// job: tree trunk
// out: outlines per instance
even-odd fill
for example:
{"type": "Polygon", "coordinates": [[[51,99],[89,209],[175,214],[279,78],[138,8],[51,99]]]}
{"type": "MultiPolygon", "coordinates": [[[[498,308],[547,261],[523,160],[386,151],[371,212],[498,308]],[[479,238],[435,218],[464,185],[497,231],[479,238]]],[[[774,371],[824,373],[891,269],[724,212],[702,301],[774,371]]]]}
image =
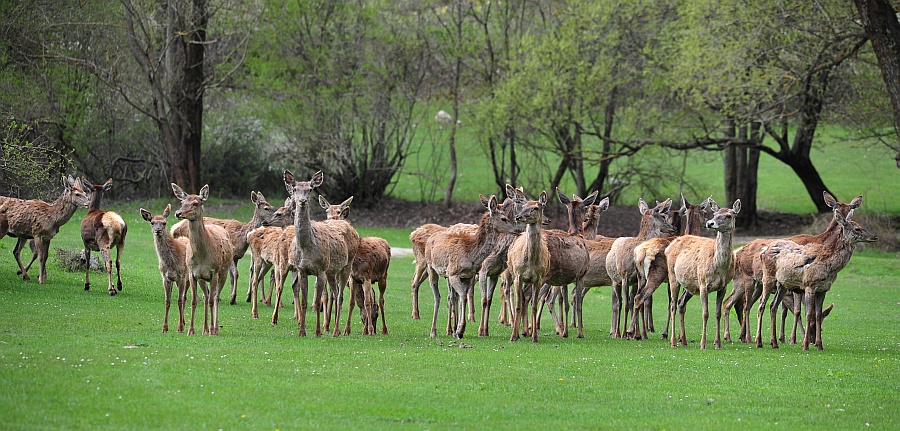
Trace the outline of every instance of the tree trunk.
{"type": "Polygon", "coordinates": [[[444,199],[444,206],[448,208],[452,206],[452,199],[458,172],[457,159],[455,144],[455,140],[458,124],[459,106],[460,84],[462,64],[462,55],[459,51],[462,45],[463,4],[461,0],[457,0],[456,5],[457,19],[455,23],[456,29],[455,64],[453,72],[453,84],[452,89],[453,99],[453,116],[451,126],[449,141],[450,173],[444,199]]]}
{"type": "MultiPolygon", "coordinates": [[[[860,14],[861,22],[865,30],[867,38],[871,41],[885,84],[890,95],[893,111],[893,121],[895,132],[900,137],[900,23],[895,10],[887,0],[853,0],[860,14]]],[[[900,143],[894,143],[893,147],[897,153],[895,158],[898,168],[900,168],[900,143]]]]}
{"type": "Polygon", "coordinates": [[[184,80],[182,84],[184,96],[180,109],[182,116],[185,120],[182,143],[185,158],[183,167],[184,171],[182,175],[187,180],[186,184],[194,194],[201,188],[200,171],[202,134],[203,128],[203,101],[205,76],[204,71],[204,61],[206,37],[206,30],[209,18],[207,0],[193,0],[193,12],[190,22],[191,31],[188,36],[188,40],[185,50],[185,57],[183,74],[184,80]]]}

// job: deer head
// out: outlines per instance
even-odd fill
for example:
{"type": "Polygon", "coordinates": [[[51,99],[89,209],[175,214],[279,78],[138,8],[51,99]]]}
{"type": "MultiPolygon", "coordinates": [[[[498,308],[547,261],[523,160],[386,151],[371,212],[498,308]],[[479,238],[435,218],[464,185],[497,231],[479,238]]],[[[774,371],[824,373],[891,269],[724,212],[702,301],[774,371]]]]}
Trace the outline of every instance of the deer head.
{"type": "Polygon", "coordinates": [[[542,220],[543,209],[546,205],[548,198],[546,191],[542,191],[538,199],[539,200],[530,200],[526,202],[518,213],[515,218],[515,223],[530,224],[540,224],[542,220]]]}
{"type": "Polygon", "coordinates": [[[140,207],[140,213],[143,219],[151,224],[152,233],[156,236],[161,236],[166,234],[167,217],[169,216],[171,209],[171,205],[168,204],[164,210],[162,215],[152,216],[149,211],[148,211],[140,207]]]}
{"type": "Polygon", "coordinates": [[[284,170],[284,182],[287,190],[293,201],[301,211],[306,211],[310,193],[313,189],[319,187],[323,182],[324,176],[322,171],[318,171],[311,177],[310,181],[297,181],[294,176],[289,170],[284,170]]]}
{"type": "Polygon", "coordinates": [[[711,203],[711,208],[714,213],[712,218],[706,222],[706,228],[720,232],[731,232],[734,228],[734,220],[736,215],[740,212],[741,206],[740,198],[733,203],[733,208],[720,208],[715,202],[710,199],[711,203]]]}
{"type": "Polygon", "coordinates": [[[78,207],[85,208],[89,206],[93,193],[89,191],[85,191],[86,189],[85,185],[90,183],[83,183],[80,178],[77,179],[70,176],[63,176],[62,180],[64,188],[64,194],[68,194],[71,198],[71,201],[78,207]]]}
{"type": "Polygon", "coordinates": [[[353,199],[353,195],[338,205],[331,205],[323,195],[319,195],[319,204],[326,212],[326,218],[329,219],[345,220],[349,215],[349,207],[353,199]]]}
{"type": "Polygon", "coordinates": [[[176,219],[185,219],[193,221],[202,219],[203,208],[202,205],[208,199],[209,191],[209,186],[204,184],[198,195],[187,194],[183,189],[174,183],[171,184],[175,197],[180,200],[182,205],[180,209],[175,212],[176,219]]]}
{"type": "Polygon", "coordinates": [[[856,222],[851,220],[854,210],[851,209],[846,216],[842,215],[839,208],[834,208],[834,220],[841,226],[845,240],[850,244],[853,244],[861,242],[874,242],[878,240],[877,236],[868,231],[856,222]]]}

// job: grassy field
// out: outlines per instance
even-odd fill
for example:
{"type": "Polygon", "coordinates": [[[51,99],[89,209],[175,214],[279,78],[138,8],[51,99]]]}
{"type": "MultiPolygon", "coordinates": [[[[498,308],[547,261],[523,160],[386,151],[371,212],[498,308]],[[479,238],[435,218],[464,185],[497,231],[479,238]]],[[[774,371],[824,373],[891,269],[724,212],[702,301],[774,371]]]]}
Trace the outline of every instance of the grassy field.
{"type": "MultiPolygon", "coordinates": [[[[850,140],[843,128],[822,126],[817,133],[817,142],[810,156],[826,185],[839,199],[849,199],[860,194],[865,195],[865,203],[859,211],[894,214],[900,213],[900,200],[893,197],[893,191],[900,189],[900,172],[896,167],[893,153],[884,146],[866,146],[850,140]]],[[[788,166],[763,153],[760,158],[758,198],[759,209],[804,214],[817,211],[803,185],[788,166]]],[[[493,178],[489,159],[470,129],[461,127],[458,142],[460,158],[458,178],[454,198],[461,201],[475,201],[480,193],[494,193],[493,178]]],[[[711,194],[721,203],[724,198],[723,166],[720,153],[699,151],[688,153],[677,153],[671,164],[678,170],[684,163],[686,180],[696,188],[699,199],[711,194]]],[[[424,147],[420,153],[411,155],[398,179],[398,184],[393,194],[397,197],[415,201],[421,198],[422,177],[417,172],[445,172],[448,161],[446,146],[424,147]],[[434,162],[442,169],[435,169],[434,162]]],[[[649,199],[677,198],[679,191],[676,185],[666,190],[667,196],[641,196],[639,190],[629,190],[622,196],[621,203],[632,205],[640,197],[649,199]]],[[[436,200],[443,198],[445,179],[430,197],[436,200]]],[[[574,190],[570,177],[565,176],[561,190],[574,190]]],[[[591,167],[587,167],[587,177],[597,174],[591,167]]],[[[446,139],[446,134],[437,133],[435,139],[446,139]]],[[[523,160],[527,160],[526,154],[519,154],[523,160]]]]}
{"type": "MultiPolygon", "coordinates": [[[[249,303],[222,304],[220,337],[162,334],[163,295],[148,224],[139,219],[136,203],[117,206],[130,226],[124,258],[124,291],[109,298],[98,273],[91,291],[84,292],[82,273],[67,273],[53,262],[46,285],[23,281],[14,274],[10,237],[0,241],[0,375],[0,429],[407,429],[546,429],[566,425],[576,429],[803,428],[858,428],[894,429],[900,425],[900,329],[900,255],[869,252],[857,253],[826,300],[837,305],[825,325],[825,352],[803,351],[796,345],[784,345],[778,350],[726,343],[722,350],[699,351],[700,319],[699,300],[688,305],[689,347],[675,349],[655,335],[647,342],[609,339],[610,298],[608,288],[592,289],[585,301],[586,338],[561,339],[553,335],[547,318],[539,345],[526,340],[508,343],[509,329],[493,323],[490,337],[476,338],[477,324],[468,325],[464,347],[448,336],[429,339],[432,294],[426,285],[421,292],[422,321],[411,320],[409,282],[413,269],[412,258],[393,258],[386,301],[389,335],[361,336],[356,318],[353,336],[297,338],[295,324],[285,317],[277,327],[268,323],[271,309],[261,306],[261,319],[251,320],[249,303]]],[[[79,248],[78,224],[84,213],[81,209],[53,240],[52,247],[79,248]]],[[[362,230],[361,234],[385,236],[395,246],[408,247],[405,230],[362,230]]],[[[249,258],[242,259],[239,300],[245,296],[249,258]]],[[[662,327],[665,294],[658,292],[656,326],[662,327]]],[[[446,304],[440,305],[439,326],[446,323],[446,304]]],[[[160,203],[142,203],[157,214],[160,203]]]]}

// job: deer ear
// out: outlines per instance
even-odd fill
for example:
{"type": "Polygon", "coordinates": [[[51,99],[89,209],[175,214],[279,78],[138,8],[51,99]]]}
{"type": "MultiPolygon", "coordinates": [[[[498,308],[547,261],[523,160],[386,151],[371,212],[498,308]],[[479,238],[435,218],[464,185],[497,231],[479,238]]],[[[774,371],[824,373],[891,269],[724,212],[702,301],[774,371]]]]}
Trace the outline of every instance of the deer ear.
{"type": "Polygon", "coordinates": [[[585,206],[589,206],[593,204],[597,198],[599,194],[599,190],[595,190],[594,192],[590,194],[585,198],[584,199],[582,204],[585,206]]]}
{"type": "Polygon", "coordinates": [[[208,198],[209,194],[209,188],[208,184],[202,187],[199,193],[199,196],[201,200],[201,203],[205,202],[208,198]]]}
{"type": "Polygon", "coordinates": [[[609,206],[609,197],[605,197],[597,204],[598,210],[598,211],[602,212],[608,210],[609,206]]]}
{"type": "Polygon", "coordinates": [[[261,199],[260,198],[261,195],[258,195],[257,192],[253,191],[251,191],[251,202],[255,204],[258,204],[261,199]]]}
{"type": "Polygon", "coordinates": [[[89,181],[83,178],[81,178],[81,182],[83,190],[87,191],[92,193],[95,192],[95,188],[93,184],[89,181]]]}
{"type": "Polygon", "coordinates": [[[683,191],[680,195],[682,202],[682,208],[685,208],[691,206],[691,204],[687,200],[683,194],[683,191]]]}
{"type": "Polygon", "coordinates": [[[849,206],[852,210],[857,208],[861,205],[863,200],[863,196],[859,195],[850,202],[849,206]]]}
{"type": "Polygon", "coordinates": [[[525,194],[524,189],[523,187],[519,187],[515,189],[516,194],[515,195],[515,200],[521,203],[525,203],[528,199],[526,195],[525,194]]]}
{"type": "Polygon", "coordinates": [[[140,208],[139,210],[141,215],[144,220],[150,222],[152,218],[151,214],[146,210],[144,208],[140,208]]]}
{"type": "Polygon", "coordinates": [[[181,187],[174,183],[171,183],[171,184],[175,197],[180,200],[185,200],[188,196],[181,187]]]}
{"type": "Polygon", "coordinates": [[[737,214],[740,212],[741,208],[741,203],[740,199],[737,199],[733,204],[732,211],[733,209],[733,214],[737,214]]]}
{"type": "Polygon", "coordinates": [[[343,209],[349,208],[349,207],[352,202],[354,197],[352,196],[350,197],[340,204],[340,207],[343,209]]]}
{"type": "Polygon", "coordinates": [[[499,208],[497,199],[495,195],[491,195],[489,199],[488,200],[488,208],[492,214],[499,211],[499,208]]]}
{"type": "Polygon", "coordinates": [[[662,213],[668,213],[671,208],[672,204],[672,200],[670,199],[666,199],[661,205],[659,212],[662,213]]]}
{"type": "Polygon", "coordinates": [[[548,198],[546,191],[542,191],[539,197],[538,201],[541,206],[545,206],[547,204],[548,198]]]}
{"type": "Polygon", "coordinates": [[[164,218],[166,218],[170,215],[171,211],[171,205],[169,204],[168,203],[165,209],[164,208],[163,214],[164,218]]]}
{"type": "Polygon", "coordinates": [[[837,200],[827,191],[823,191],[823,195],[824,201],[828,207],[834,209],[838,204],[837,200]]]}
{"type": "Polygon", "coordinates": [[[641,198],[639,198],[639,209],[641,214],[645,213],[649,208],[648,204],[641,198]]]}
{"type": "Polygon", "coordinates": [[[562,204],[567,205],[571,203],[571,200],[560,191],[558,187],[555,190],[558,197],[558,198],[562,204]]]}
{"type": "Polygon", "coordinates": [[[505,186],[505,192],[507,197],[511,199],[515,200],[516,197],[515,190],[511,185],[507,183],[505,186]]]}
{"type": "Polygon", "coordinates": [[[292,193],[293,189],[293,184],[295,183],[295,179],[293,174],[288,170],[285,170],[283,176],[285,187],[289,194],[292,193]]]}
{"type": "Polygon", "coordinates": [[[708,200],[710,210],[714,212],[718,211],[720,207],[719,206],[712,198],[711,196],[708,200]]]}
{"type": "Polygon", "coordinates": [[[113,182],[112,178],[109,178],[102,186],[104,191],[109,191],[112,187],[113,182]]]}
{"type": "Polygon", "coordinates": [[[341,220],[346,220],[349,216],[349,208],[343,208],[340,213],[338,219],[341,220]]]}
{"type": "Polygon", "coordinates": [[[842,215],[838,209],[835,209],[833,213],[833,217],[836,222],[842,227],[847,225],[850,218],[852,216],[853,210],[850,211],[846,217],[842,215]]]}
{"type": "Polygon", "coordinates": [[[711,194],[709,197],[700,204],[700,209],[701,211],[705,211],[712,201],[713,202],[711,194]]]}
{"type": "Polygon", "coordinates": [[[488,198],[481,194],[479,194],[480,201],[482,205],[483,206],[488,209],[490,209],[490,205],[489,200],[488,198]]]}
{"type": "Polygon", "coordinates": [[[322,195],[319,195],[318,200],[321,207],[326,210],[329,208],[330,204],[322,195]]]}
{"type": "Polygon", "coordinates": [[[321,170],[315,173],[312,178],[310,182],[311,183],[311,187],[315,188],[320,186],[323,182],[324,180],[324,176],[321,170]]]}

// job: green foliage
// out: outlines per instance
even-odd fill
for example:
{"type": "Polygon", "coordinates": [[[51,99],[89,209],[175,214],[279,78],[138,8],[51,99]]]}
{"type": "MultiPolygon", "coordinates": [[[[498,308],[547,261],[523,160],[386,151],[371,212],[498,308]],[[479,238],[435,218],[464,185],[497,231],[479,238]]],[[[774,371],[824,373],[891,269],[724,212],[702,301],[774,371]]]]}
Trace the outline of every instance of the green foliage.
{"type": "MultiPolygon", "coordinates": [[[[129,225],[129,244],[123,257],[123,291],[113,299],[102,290],[83,291],[83,273],[67,273],[51,262],[47,284],[21,281],[10,268],[11,256],[4,252],[0,277],[0,296],[5,308],[0,317],[0,398],[6,427],[14,429],[300,429],[319,428],[432,429],[461,428],[522,429],[553,428],[562,423],[582,429],[606,428],[637,429],[809,427],[819,423],[836,428],[892,428],[900,419],[893,402],[900,377],[896,304],[900,264],[897,254],[857,252],[826,299],[836,307],[826,321],[825,352],[803,352],[798,345],[784,345],[778,350],[726,343],[723,350],[699,351],[700,307],[696,299],[687,304],[688,347],[673,349],[655,333],[650,340],[635,342],[608,338],[610,292],[592,288],[585,300],[586,339],[561,339],[552,334],[552,323],[546,318],[539,343],[508,341],[509,331],[491,319],[491,336],[478,338],[472,324],[461,342],[444,335],[429,339],[431,296],[426,285],[421,292],[422,321],[410,320],[409,283],[413,268],[411,258],[393,259],[386,298],[389,335],[360,336],[358,316],[353,319],[354,335],[343,337],[299,338],[290,319],[291,301],[285,298],[279,325],[269,324],[270,307],[261,306],[261,319],[250,319],[248,303],[221,304],[221,335],[215,338],[162,332],[163,296],[149,226],[139,218],[136,202],[114,205],[129,225]]],[[[62,227],[53,244],[71,248],[80,243],[77,222],[62,227]]],[[[661,328],[664,293],[658,292],[656,327],[661,328]]],[[[241,260],[241,300],[249,258],[241,260]]],[[[164,202],[139,203],[156,214],[164,202]]],[[[446,304],[440,304],[439,327],[446,317],[446,304]]],[[[0,243],[11,248],[9,237],[0,243]]]]}
{"type": "Polygon", "coordinates": [[[12,120],[7,120],[5,128],[1,131],[2,137],[0,144],[0,186],[5,196],[15,196],[24,195],[31,198],[34,194],[44,194],[50,190],[54,190],[59,183],[55,179],[62,174],[71,174],[72,163],[69,154],[55,147],[29,125],[12,120]]]}

